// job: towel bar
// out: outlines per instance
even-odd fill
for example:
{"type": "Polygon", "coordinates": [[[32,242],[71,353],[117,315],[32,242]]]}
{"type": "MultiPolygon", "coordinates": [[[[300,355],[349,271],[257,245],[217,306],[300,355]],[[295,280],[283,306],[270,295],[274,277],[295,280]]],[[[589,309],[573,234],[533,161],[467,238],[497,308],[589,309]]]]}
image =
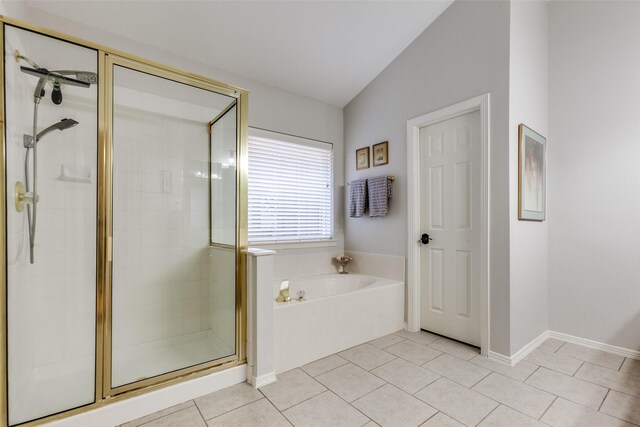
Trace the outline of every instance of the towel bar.
{"type": "MultiPolygon", "coordinates": [[[[394,181],[396,180],[396,177],[394,176],[388,176],[387,179],[393,182],[394,181]]],[[[347,185],[351,185],[351,182],[347,182],[347,185]]]]}

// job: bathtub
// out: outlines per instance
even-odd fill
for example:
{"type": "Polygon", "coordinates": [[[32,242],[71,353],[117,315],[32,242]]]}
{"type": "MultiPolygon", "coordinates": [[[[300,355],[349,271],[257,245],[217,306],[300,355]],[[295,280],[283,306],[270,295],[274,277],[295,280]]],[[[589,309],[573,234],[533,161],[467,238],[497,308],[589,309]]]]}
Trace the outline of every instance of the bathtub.
{"type": "MultiPolygon", "coordinates": [[[[358,274],[325,274],[312,276],[302,276],[290,279],[289,289],[292,301],[288,303],[274,303],[274,365],[277,374],[303,365],[343,350],[402,329],[404,325],[404,282],[358,274]],[[304,290],[306,301],[300,302],[294,299],[299,296],[299,290],[304,290]]],[[[280,280],[274,283],[274,289],[279,289],[280,280]]]]}

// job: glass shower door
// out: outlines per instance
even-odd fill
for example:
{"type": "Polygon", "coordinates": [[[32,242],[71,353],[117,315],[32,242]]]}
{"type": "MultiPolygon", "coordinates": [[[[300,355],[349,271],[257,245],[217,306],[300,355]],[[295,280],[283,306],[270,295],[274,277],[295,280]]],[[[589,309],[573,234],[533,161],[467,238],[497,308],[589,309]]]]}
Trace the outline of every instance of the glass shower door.
{"type": "Polygon", "coordinates": [[[227,126],[226,167],[214,173],[210,159],[210,125],[212,119],[230,111],[228,106],[237,102],[234,97],[220,94],[172,77],[170,73],[155,74],[153,68],[115,61],[113,65],[112,153],[113,159],[112,221],[113,251],[111,295],[111,359],[110,386],[118,392],[149,384],[172,372],[208,366],[237,358],[236,331],[236,268],[235,215],[236,197],[235,158],[237,135],[236,127],[227,126]],[[225,224],[225,253],[220,253],[209,243],[218,205],[225,207],[219,215],[233,215],[225,224]],[[224,197],[211,206],[210,188],[221,179],[226,183],[224,197]]]}
{"type": "Polygon", "coordinates": [[[95,375],[96,335],[96,239],[97,155],[98,51],[5,24],[4,34],[6,182],[7,262],[8,422],[14,425],[93,403],[96,397],[95,375]]]}
{"type": "Polygon", "coordinates": [[[236,279],[236,270],[228,267],[236,264],[237,218],[236,212],[237,164],[237,105],[234,101],[226,109],[210,122],[210,195],[209,199],[211,216],[210,221],[210,242],[209,257],[212,273],[209,281],[208,298],[209,319],[212,332],[226,348],[236,348],[235,335],[236,323],[235,302],[237,297],[235,289],[227,285],[236,279]]]}

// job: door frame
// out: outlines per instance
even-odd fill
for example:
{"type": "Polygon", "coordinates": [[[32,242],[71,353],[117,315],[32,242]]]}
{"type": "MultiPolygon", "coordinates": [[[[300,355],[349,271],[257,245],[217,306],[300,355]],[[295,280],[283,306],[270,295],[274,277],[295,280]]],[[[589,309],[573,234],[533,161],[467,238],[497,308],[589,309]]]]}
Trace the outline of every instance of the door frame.
{"type": "Polygon", "coordinates": [[[490,339],[490,315],[489,282],[490,265],[489,261],[490,247],[489,221],[490,209],[490,93],[481,95],[411,119],[407,121],[407,180],[408,184],[407,195],[408,226],[407,233],[407,252],[408,256],[407,275],[407,331],[420,331],[420,304],[421,300],[420,289],[420,247],[415,239],[421,234],[420,223],[420,158],[419,154],[420,128],[476,111],[480,111],[481,145],[481,187],[480,198],[481,231],[482,241],[480,255],[481,259],[480,284],[481,354],[488,355],[490,339]]]}

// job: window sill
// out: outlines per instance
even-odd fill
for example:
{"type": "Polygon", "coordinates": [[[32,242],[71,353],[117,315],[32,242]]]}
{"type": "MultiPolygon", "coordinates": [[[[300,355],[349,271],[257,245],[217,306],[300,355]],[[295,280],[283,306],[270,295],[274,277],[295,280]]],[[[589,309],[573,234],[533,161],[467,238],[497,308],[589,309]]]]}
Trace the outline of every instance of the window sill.
{"type": "Polygon", "coordinates": [[[333,240],[302,241],[274,242],[273,243],[265,242],[264,243],[258,242],[250,242],[249,246],[257,248],[274,250],[281,249],[304,249],[308,248],[329,247],[336,247],[339,241],[331,239],[333,240]]]}

